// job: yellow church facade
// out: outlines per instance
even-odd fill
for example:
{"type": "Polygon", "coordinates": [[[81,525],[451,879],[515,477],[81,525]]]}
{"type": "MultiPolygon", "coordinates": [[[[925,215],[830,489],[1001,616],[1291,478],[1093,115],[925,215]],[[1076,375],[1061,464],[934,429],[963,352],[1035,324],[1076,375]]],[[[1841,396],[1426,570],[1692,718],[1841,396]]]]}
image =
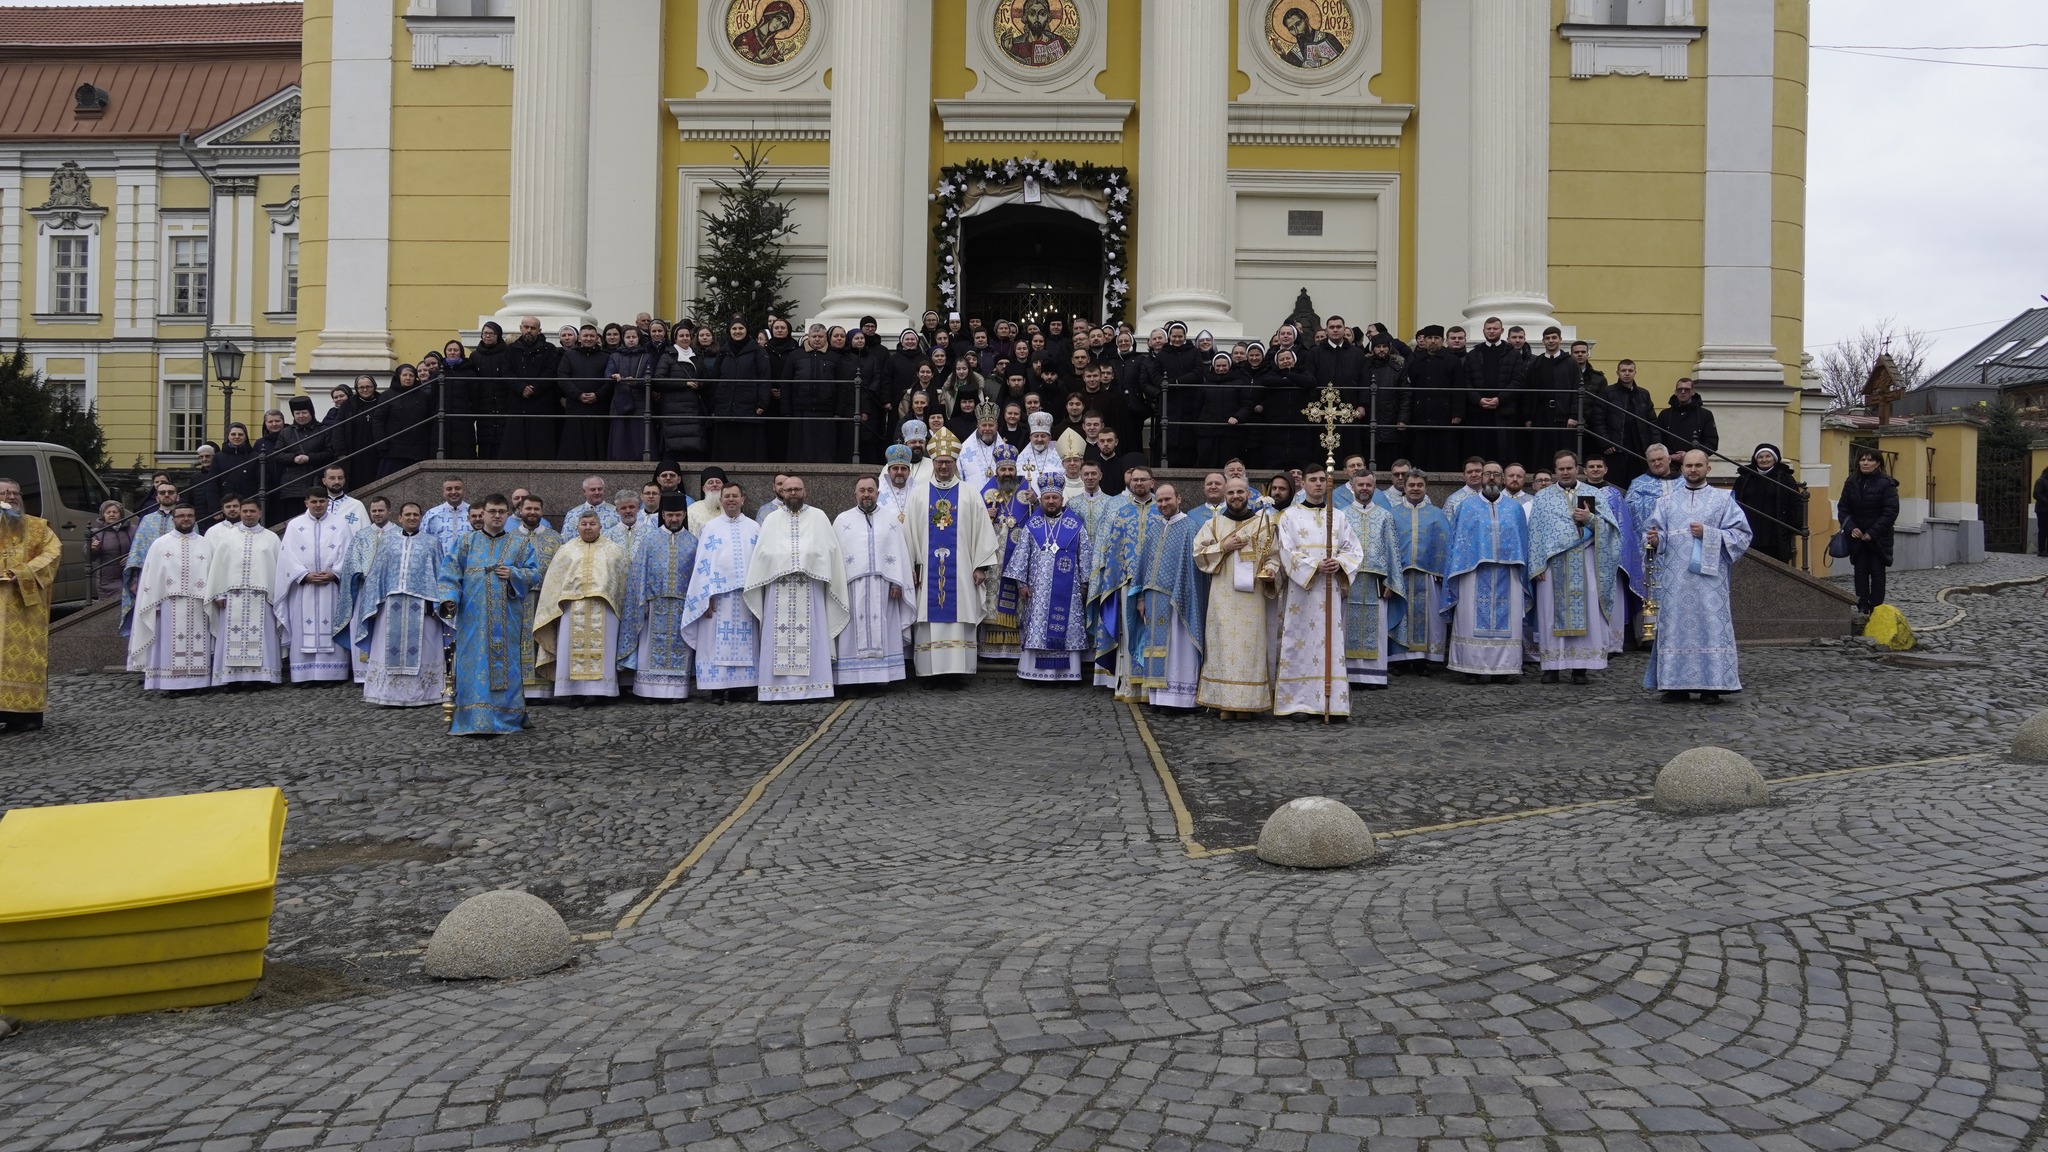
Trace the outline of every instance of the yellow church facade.
{"type": "Polygon", "coordinates": [[[1542,323],[1594,342],[1599,365],[1631,356],[1660,402],[1677,376],[1697,377],[1732,456],[1763,440],[1797,446],[1802,333],[1806,0],[509,0],[308,0],[303,9],[302,269],[291,370],[307,393],[366,370],[379,376],[493,317],[604,320],[690,315],[702,223],[741,148],[764,147],[799,227],[786,245],[801,319],[876,317],[889,332],[931,309],[1007,316],[1050,303],[1148,328],[1175,319],[1223,336],[1267,337],[1306,289],[1318,311],[1408,334],[1425,324],[1542,323]]]}

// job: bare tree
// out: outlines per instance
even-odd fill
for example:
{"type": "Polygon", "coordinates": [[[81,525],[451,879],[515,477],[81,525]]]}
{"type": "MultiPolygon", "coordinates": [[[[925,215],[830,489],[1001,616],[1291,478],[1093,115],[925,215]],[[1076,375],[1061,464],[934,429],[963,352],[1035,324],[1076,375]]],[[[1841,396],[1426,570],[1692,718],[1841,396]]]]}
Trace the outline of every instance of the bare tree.
{"type": "Polygon", "coordinates": [[[1932,342],[1924,331],[1899,324],[1894,318],[1886,317],[1873,325],[1862,328],[1856,336],[1825,350],[1815,361],[1823,385],[1837,410],[1862,407],[1864,385],[1879,356],[1888,352],[1902,378],[1901,383],[1907,390],[1916,387],[1928,376],[1925,358],[1932,342]]]}

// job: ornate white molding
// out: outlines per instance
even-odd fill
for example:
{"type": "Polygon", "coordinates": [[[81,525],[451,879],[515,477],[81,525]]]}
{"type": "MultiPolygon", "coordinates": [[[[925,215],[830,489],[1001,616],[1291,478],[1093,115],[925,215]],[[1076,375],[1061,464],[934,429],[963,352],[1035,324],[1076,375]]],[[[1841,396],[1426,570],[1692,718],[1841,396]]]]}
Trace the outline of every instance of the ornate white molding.
{"type": "Polygon", "coordinates": [[[722,100],[762,102],[806,94],[830,98],[824,79],[833,62],[831,15],[823,2],[803,0],[803,40],[788,57],[775,64],[761,64],[740,55],[726,29],[725,20],[731,5],[724,0],[702,0],[697,6],[699,14],[698,66],[707,74],[707,83],[695,99],[715,102],[722,100]]]}
{"type": "Polygon", "coordinates": [[[1134,102],[1106,100],[1018,99],[968,99],[934,101],[948,142],[988,142],[1037,141],[1067,143],[1120,143],[1134,102]]]}
{"type": "Polygon", "coordinates": [[[1253,103],[1238,101],[1229,105],[1228,120],[1229,143],[1243,145],[1334,146],[1398,147],[1405,125],[1414,112],[1414,105],[1373,103],[1275,102],[1253,103]]]}
{"type": "Polygon", "coordinates": [[[1381,0],[1239,0],[1237,60],[1251,83],[1237,103],[1296,102],[1311,98],[1319,101],[1338,100],[1366,104],[1380,103],[1368,86],[1382,69],[1381,0]],[[1295,8],[1309,14],[1311,35],[1327,36],[1343,46],[1333,59],[1312,68],[1287,63],[1275,41],[1286,29],[1277,27],[1295,8]],[[1331,24],[1349,22],[1350,32],[1331,35],[1331,24]]]}
{"type": "Polygon", "coordinates": [[[748,99],[740,98],[700,99],[670,99],[665,102],[683,140],[829,140],[831,102],[828,96],[808,99],[748,99]]]}
{"type": "Polygon", "coordinates": [[[421,69],[449,66],[493,66],[511,70],[515,60],[514,21],[511,0],[411,0],[403,16],[412,42],[412,68],[421,69]]]}
{"type": "Polygon", "coordinates": [[[1559,26],[1558,33],[1572,44],[1571,73],[1575,80],[1603,75],[1653,75],[1669,80],[1689,80],[1688,48],[1705,33],[1704,27],[1689,25],[1624,25],[1567,23],[1559,26]]]}

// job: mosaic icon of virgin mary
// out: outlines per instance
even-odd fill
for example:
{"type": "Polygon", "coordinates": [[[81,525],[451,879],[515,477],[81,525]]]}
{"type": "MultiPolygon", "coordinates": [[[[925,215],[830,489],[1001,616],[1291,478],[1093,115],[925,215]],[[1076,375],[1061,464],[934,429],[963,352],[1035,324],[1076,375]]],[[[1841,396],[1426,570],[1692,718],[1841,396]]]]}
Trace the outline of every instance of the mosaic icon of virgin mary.
{"type": "Polygon", "coordinates": [[[744,0],[738,0],[728,12],[728,32],[741,28],[733,37],[732,46],[741,57],[756,65],[769,66],[781,64],[801,49],[803,41],[801,31],[791,32],[800,23],[798,6],[803,0],[771,0],[760,8],[759,15],[748,25],[742,12],[747,5],[744,0]]]}

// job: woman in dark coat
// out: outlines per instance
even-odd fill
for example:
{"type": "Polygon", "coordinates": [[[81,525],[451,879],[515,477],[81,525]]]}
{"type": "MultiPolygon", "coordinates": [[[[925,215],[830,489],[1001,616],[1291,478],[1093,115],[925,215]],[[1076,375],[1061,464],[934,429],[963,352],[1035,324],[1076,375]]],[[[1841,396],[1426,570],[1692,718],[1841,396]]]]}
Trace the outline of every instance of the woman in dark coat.
{"type": "Polygon", "coordinates": [[[853,387],[841,381],[841,358],[828,347],[829,334],[822,325],[812,325],[802,348],[793,352],[782,362],[782,409],[795,419],[788,423],[786,459],[793,463],[847,462],[851,451],[845,434],[850,426],[841,419],[855,415],[853,387]]]}
{"type": "Polygon", "coordinates": [[[374,378],[368,375],[358,375],[345,407],[338,401],[323,423],[330,429],[330,440],[337,453],[337,462],[344,467],[348,490],[365,486],[380,474],[378,470],[382,452],[372,425],[372,415],[380,400],[374,378]]]}
{"type": "Polygon", "coordinates": [[[449,340],[443,348],[437,373],[424,382],[434,393],[438,410],[444,413],[442,420],[441,445],[445,458],[452,460],[467,460],[476,458],[476,414],[478,407],[473,365],[469,363],[467,351],[459,340],[449,340]]]}
{"type": "Polygon", "coordinates": [[[709,356],[696,354],[679,344],[653,364],[652,402],[659,417],[657,449],[669,458],[677,460],[707,460],[713,443],[705,417],[711,410],[716,385],[704,372],[709,356]]]}
{"type": "Polygon", "coordinates": [[[1838,506],[1838,520],[1850,536],[1849,546],[1859,610],[1866,615],[1885,602],[1886,570],[1893,559],[1894,525],[1900,508],[1897,481],[1883,473],[1881,457],[1876,450],[1865,448],[1857,452],[1856,471],[1845,482],[1838,506]]]}
{"type": "Polygon", "coordinates": [[[475,418],[476,452],[480,459],[496,459],[504,436],[510,385],[505,378],[516,375],[510,346],[504,340],[502,327],[494,321],[485,321],[481,327],[479,342],[463,363],[469,386],[469,412],[475,418]]]}
{"type": "Polygon", "coordinates": [[[434,458],[436,397],[434,386],[413,365],[402,365],[395,371],[385,397],[371,413],[371,426],[374,436],[384,446],[377,476],[388,476],[420,462],[434,458]]]}
{"type": "Polygon", "coordinates": [[[221,495],[229,494],[255,496],[260,486],[257,463],[257,451],[245,424],[236,422],[229,425],[225,439],[217,454],[214,471],[221,495]]]}
{"type": "Polygon", "coordinates": [[[729,325],[726,341],[717,352],[717,381],[713,390],[713,413],[720,418],[714,425],[714,449],[717,459],[741,464],[763,460],[764,441],[759,417],[765,415],[769,404],[770,369],[766,352],[754,341],[744,321],[736,319],[729,325]]]}
{"type": "Polygon", "coordinates": [[[607,366],[612,354],[603,349],[600,334],[588,325],[580,331],[577,346],[561,352],[558,363],[559,385],[563,412],[556,457],[566,461],[597,461],[607,459],[615,385],[607,366]]]}
{"type": "Polygon", "coordinates": [[[880,465],[893,435],[889,404],[880,387],[880,366],[886,353],[873,345],[864,330],[856,328],[847,334],[846,350],[840,359],[840,376],[847,388],[855,390],[855,405],[858,418],[858,445],[862,462],[880,465]]]}
{"type": "Polygon", "coordinates": [[[1753,549],[1789,565],[1794,561],[1799,533],[1805,524],[1806,491],[1774,444],[1761,444],[1755,450],[1751,463],[1740,471],[1734,483],[1733,496],[1748,518],[1753,534],[1753,549]]]}
{"type": "Polygon", "coordinates": [[[639,461],[646,455],[646,417],[648,410],[650,382],[657,372],[657,361],[651,348],[642,341],[640,330],[636,327],[620,331],[621,345],[609,354],[603,370],[613,389],[610,407],[611,418],[606,447],[606,458],[615,461],[639,461]]]}

